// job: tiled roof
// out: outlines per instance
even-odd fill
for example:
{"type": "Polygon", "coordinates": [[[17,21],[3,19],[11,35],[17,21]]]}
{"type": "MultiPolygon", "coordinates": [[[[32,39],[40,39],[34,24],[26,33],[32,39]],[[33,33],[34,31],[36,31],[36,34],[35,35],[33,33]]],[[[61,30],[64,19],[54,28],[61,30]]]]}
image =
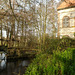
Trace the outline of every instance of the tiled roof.
{"type": "Polygon", "coordinates": [[[75,6],[75,0],[66,0],[64,1],[58,6],[57,10],[58,10],[71,7],[75,6]]]}
{"type": "Polygon", "coordinates": [[[75,0],[64,0],[68,3],[75,4],[75,0]]]}

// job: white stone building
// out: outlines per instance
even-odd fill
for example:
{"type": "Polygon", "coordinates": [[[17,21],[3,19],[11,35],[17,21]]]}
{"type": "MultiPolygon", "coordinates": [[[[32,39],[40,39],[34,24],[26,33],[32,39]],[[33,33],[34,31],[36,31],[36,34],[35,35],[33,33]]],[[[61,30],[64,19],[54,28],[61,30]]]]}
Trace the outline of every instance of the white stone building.
{"type": "Polygon", "coordinates": [[[58,15],[58,25],[59,23],[58,28],[58,34],[60,37],[61,38],[64,36],[68,36],[72,38],[74,38],[75,30],[75,0],[65,0],[63,1],[62,1],[59,5],[57,9],[58,15]]]}

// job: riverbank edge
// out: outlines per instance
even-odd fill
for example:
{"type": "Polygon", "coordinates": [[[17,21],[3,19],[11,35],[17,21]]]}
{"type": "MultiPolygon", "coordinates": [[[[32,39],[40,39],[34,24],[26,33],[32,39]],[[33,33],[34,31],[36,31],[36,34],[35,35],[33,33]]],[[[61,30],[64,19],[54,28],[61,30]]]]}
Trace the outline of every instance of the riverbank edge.
{"type": "Polygon", "coordinates": [[[7,56],[7,60],[13,60],[24,59],[32,59],[36,57],[35,53],[34,55],[27,56],[29,55],[22,56],[18,57],[20,56],[7,56]]]}

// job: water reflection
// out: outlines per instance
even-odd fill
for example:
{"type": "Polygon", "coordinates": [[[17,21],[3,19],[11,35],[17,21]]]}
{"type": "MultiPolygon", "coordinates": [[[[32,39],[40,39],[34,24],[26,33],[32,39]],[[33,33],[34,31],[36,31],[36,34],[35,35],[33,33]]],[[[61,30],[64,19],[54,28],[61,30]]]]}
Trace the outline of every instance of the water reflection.
{"type": "Polygon", "coordinates": [[[4,60],[3,59],[0,63],[0,68],[3,70],[0,71],[0,75],[18,75],[20,72],[20,75],[23,75],[25,73],[26,67],[30,64],[30,60],[28,60],[24,59],[26,60],[22,60],[12,61],[7,61],[7,62],[4,60]]]}
{"type": "Polygon", "coordinates": [[[23,67],[26,66],[27,67],[29,63],[28,61],[22,61],[22,65],[23,67]]]}
{"type": "Polygon", "coordinates": [[[0,53],[0,60],[5,60],[6,58],[6,54],[4,53],[0,53]]]}
{"type": "Polygon", "coordinates": [[[0,60],[0,70],[2,70],[6,68],[6,60],[0,60]]]}

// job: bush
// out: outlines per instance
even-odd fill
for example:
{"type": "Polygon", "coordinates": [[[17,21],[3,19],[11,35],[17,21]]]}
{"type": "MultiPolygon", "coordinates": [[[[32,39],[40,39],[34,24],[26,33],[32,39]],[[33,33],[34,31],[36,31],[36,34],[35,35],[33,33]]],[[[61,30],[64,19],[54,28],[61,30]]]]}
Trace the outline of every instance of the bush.
{"type": "Polygon", "coordinates": [[[0,47],[0,51],[5,51],[6,53],[7,49],[7,46],[3,45],[1,46],[0,47]]]}
{"type": "Polygon", "coordinates": [[[42,45],[42,52],[46,53],[47,51],[48,54],[52,54],[54,50],[56,50],[60,41],[62,40],[60,39],[54,38],[56,39],[51,38],[48,36],[46,36],[45,41],[45,45],[42,45]]]}
{"type": "Polygon", "coordinates": [[[75,36],[75,31],[74,33],[74,38],[75,36]]]}
{"type": "Polygon", "coordinates": [[[46,53],[42,54],[44,53],[41,53],[38,55],[36,57],[33,61],[34,62],[30,64],[27,70],[24,75],[74,75],[75,67],[74,68],[75,64],[75,48],[68,48],[67,50],[63,51],[56,50],[58,51],[53,51],[53,54],[51,55],[46,53]]]}
{"type": "Polygon", "coordinates": [[[62,36],[62,38],[71,38],[67,35],[63,35],[65,36],[62,36]]]}
{"type": "Polygon", "coordinates": [[[44,49],[42,45],[42,52],[50,54],[53,54],[53,51],[60,50],[61,51],[67,49],[69,47],[74,47],[75,45],[75,40],[70,38],[65,38],[59,39],[55,38],[57,39],[51,39],[53,38],[46,37],[46,39],[45,42],[46,40],[44,47],[46,48],[44,49]]]}

